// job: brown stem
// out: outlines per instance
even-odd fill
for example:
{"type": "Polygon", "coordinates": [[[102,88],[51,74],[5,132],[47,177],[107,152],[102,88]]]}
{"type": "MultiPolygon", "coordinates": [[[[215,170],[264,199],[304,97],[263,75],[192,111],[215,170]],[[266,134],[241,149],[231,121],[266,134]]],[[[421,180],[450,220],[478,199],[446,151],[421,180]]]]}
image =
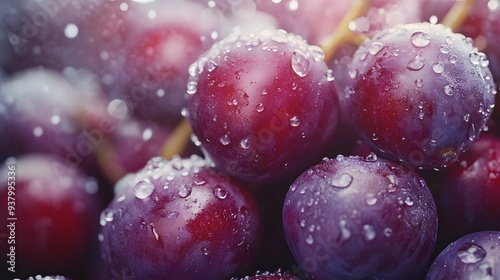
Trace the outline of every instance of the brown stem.
{"type": "Polygon", "coordinates": [[[372,5],[372,0],[354,0],[350,8],[342,20],[339,24],[335,32],[331,36],[326,43],[322,44],[322,48],[325,54],[325,60],[327,63],[332,60],[339,47],[343,44],[347,42],[351,42],[356,41],[356,34],[349,29],[349,23],[358,18],[366,15],[369,9],[372,5]]]}
{"type": "Polygon", "coordinates": [[[476,1],[474,0],[464,0],[462,1],[457,1],[448,12],[444,17],[441,23],[446,26],[450,27],[456,33],[463,25],[474,5],[476,1]]]}
{"type": "Polygon", "coordinates": [[[192,131],[189,121],[187,119],[183,119],[176,128],[164,144],[160,151],[161,156],[167,159],[171,159],[175,155],[181,155],[189,145],[192,131]]]}

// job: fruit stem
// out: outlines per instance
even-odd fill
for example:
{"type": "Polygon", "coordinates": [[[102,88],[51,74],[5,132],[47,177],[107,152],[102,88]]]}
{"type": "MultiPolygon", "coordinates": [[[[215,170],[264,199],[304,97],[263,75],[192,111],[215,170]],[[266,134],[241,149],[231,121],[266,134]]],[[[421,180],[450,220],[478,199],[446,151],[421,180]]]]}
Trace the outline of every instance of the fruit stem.
{"type": "Polygon", "coordinates": [[[343,44],[347,42],[352,42],[356,41],[356,33],[349,29],[349,24],[354,20],[367,14],[368,10],[372,5],[372,0],[354,0],[350,8],[339,24],[336,30],[327,40],[323,45],[322,43],[322,48],[325,54],[325,60],[327,63],[332,60],[339,47],[343,44]]]}
{"type": "Polygon", "coordinates": [[[441,23],[446,26],[451,28],[455,32],[457,32],[459,28],[463,25],[474,5],[476,1],[474,0],[465,0],[461,1],[457,1],[448,12],[444,17],[441,23]]]}
{"type": "Polygon", "coordinates": [[[181,155],[183,151],[187,148],[190,142],[190,138],[192,133],[192,130],[188,119],[183,119],[177,126],[173,132],[164,144],[160,151],[160,155],[166,159],[171,159],[175,155],[181,155]]]}

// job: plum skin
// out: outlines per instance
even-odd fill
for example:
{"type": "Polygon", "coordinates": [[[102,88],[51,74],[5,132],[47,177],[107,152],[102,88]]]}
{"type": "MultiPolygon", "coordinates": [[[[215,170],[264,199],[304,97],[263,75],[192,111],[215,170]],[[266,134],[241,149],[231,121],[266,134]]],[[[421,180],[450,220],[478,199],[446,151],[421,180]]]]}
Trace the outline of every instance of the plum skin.
{"type": "Polygon", "coordinates": [[[471,40],[442,26],[428,23],[402,25],[384,31],[364,43],[355,53],[349,70],[354,77],[353,85],[347,98],[348,106],[351,111],[352,122],[364,141],[376,152],[393,160],[406,162],[414,168],[425,169],[442,169],[456,162],[461,154],[478,138],[493,110],[496,91],[486,57],[472,45],[471,40]]]}
{"type": "Polygon", "coordinates": [[[142,279],[164,279],[167,275],[173,279],[222,279],[246,271],[253,263],[259,248],[261,228],[260,214],[252,196],[236,181],[208,166],[206,162],[197,156],[186,159],[175,157],[171,162],[153,159],[139,172],[126,177],[117,183],[116,197],[101,214],[101,249],[104,261],[109,272],[118,271],[142,279]],[[145,183],[155,185],[149,196],[137,195],[137,184],[145,183]]]}
{"type": "Polygon", "coordinates": [[[218,43],[195,63],[190,69],[192,77],[188,85],[188,118],[205,154],[220,168],[236,178],[245,182],[269,184],[296,176],[313,164],[319,162],[333,146],[333,136],[338,123],[339,107],[337,92],[323,59],[324,55],[319,49],[309,45],[298,36],[281,31],[267,30],[256,34],[230,35],[218,43]],[[299,60],[305,72],[295,71],[293,66],[299,60]]]}
{"type": "Polygon", "coordinates": [[[434,248],[437,234],[437,212],[432,196],[423,179],[415,173],[390,161],[380,159],[373,161],[357,157],[339,156],[335,159],[327,159],[302,174],[292,185],[287,195],[283,212],[283,221],[285,233],[289,246],[299,265],[315,279],[363,279],[363,277],[380,277],[384,279],[412,279],[422,272],[434,248]],[[334,187],[331,182],[339,176],[343,176],[346,187],[334,187]]]}

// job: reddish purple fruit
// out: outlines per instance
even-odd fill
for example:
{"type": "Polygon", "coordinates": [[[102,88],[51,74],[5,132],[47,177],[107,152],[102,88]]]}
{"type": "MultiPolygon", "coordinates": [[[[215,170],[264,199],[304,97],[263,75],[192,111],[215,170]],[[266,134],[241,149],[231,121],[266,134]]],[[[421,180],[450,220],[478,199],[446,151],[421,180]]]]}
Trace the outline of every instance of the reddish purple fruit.
{"type": "Polygon", "coordinates": [[[426,23],[404,25],[386,30],[363,44],[355,53],[349,71],[354,81],[347,101],[351,112],[352,121],[364,141],[376,152],[397,161],[402,161],[415,168],[436,169],[444,168],[457,161],[460,155],[478,138],[493,110],[496,92],[486,56],[474,47],[471,40],[441,25],[426,23]]]}
{"type": "Polygon", "coordinates": [[[430,257],[435,245],[437,232],[437,214],[433,198],[424,180],[417,174],[390,161],[379,159],[372,153],[367,158],[339,156],[335,159],[327,159],[303,173],[291,186],[286,198],[283,210],[283,220],[285,235],[291,250],[302,269],[314,279],[415,279],[422,272],[430,257]]]}
{"type": "Polygon", "coordinates": [[[219,167],[238,179],[254,183],[272,183],[282,179],[292,178],[322,158],[328,150],[332,149],[334,132],[337,126],[339,110],[338,99],[331,74],[323,60],[324,55],[320,48],[308,45],[301,37],[279,30],[271,31],[267,30],[256,34],[232,34],[222,40],[190,67],[191,79],[188,85],[189,102],[188,106],[189,118],[194,132],[207,156],[219,167]]]}
{"type": "Polygon", "coordinates": [[[139,173],[129,175],[117,184],[116,197],[101,215],[102,232],[99,236],[103,256],[109,275],[122,274],[135,279],[222,279],[247,271],[252,265],[258,252],[261,228],[261,219],[257,206],[250,194],[246,192],[240,184],[212,168],[204,160],[197,156],[187,159],[175,158],[169,161],[154,157],[139,173]]]}
{"type": "Polygon", "coordinates": [[[469,234],[453,242],[440,253],[431,266],[425,279],[427,280],[456,279],[474,279],[489,280],[500,279],[500,231],[481,231],[469,234]]]}

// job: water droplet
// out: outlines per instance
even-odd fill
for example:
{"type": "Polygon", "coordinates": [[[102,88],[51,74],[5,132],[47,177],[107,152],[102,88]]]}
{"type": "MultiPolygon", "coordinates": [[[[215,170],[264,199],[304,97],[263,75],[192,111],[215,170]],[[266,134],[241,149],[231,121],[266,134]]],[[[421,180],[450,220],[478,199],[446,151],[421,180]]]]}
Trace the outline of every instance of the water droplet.
{"type": "Polygon", "coordinates": [[[372,135],[372,139],[373,141],[377,141],[378,139],[378,135],[377,137],[376,133],[373,133],[372,135]]]}
{"type": "Polygon", "coordinates": [[[179,186],[179,189],[178,194],[181,198],[185,198],[187,197],[191,194],[192,190],[191,186],[185,185],[183,184],[179,186]]]}
{"type": "Polygon", "coordinates": [[[372,152],[370,152],[365,158],[364,160],[368,162],[374,162],[378,160],[378,158],[376,154],[372,152]]]}
{"type": "Polygon", "coordinates": [[[154,190],[154,184],[148,179],[143,179],[136,183],[136,185],[134,187],[134,193],[137,198],[141,199],[145,199],[149,197],[152,193],[154,190]]]}
{"type": "Polygon", "coordinates": [[[100,217],[100,224],[101,226],[105,226],[108,222],[112,222],[114,218],[114,213],[113,211],[109,209],[106,209],[102,211],[100,217]]]}
{"type": "Polygon", "coordinates": [[[339,224],[341,231],[341,236],[343,240],[346,240],[350,238],[351,234],[350,230],[346,227],[347,222],[345,221],[347,220],[341,220],[340,219],[339,224]]]}
{"type": "Polygon", "coordinates": [[[300,226],[303,228],[305,228],[306,224],[306,221],[305,220],[301,220],[300,222],[300,226]]]}
{"type": "Polygon", "coordinates": [[[440,62],[434,62],[432,66],[432,68],[435,73],[440,74],[444,72],[444,65],[440,62]]]}
{"type": "Polygon", "coordinates": [[[261,93],[263,95],[267,95],[268,93],[269,92],[265,89],[263,89],[261,93]]]}
{"type": "Polygon", "coordinates": [[[367,205],[371,206],[376,204],[378,199],[376,197],[372,196],[367,196],[369,197],[366,197],[365,201],[367,205]]]}
{"type": "Polygon", "coordinates": [[[330,82],[335,80],[335,78],[333,74],[333,70],[332,69],[328,69],[326,73],[326,77],[327,81],[331,81],[330,82]]]}
{"type": "Polygon", "coordinates": [[[179,217],[179,212],[177,211],[170,211],[172,212],[168,212],[166,216],[167,219],[175,220],[176,219],[179,217]]]}
{"type": "Polygon", "coordinates": [[[290,0],[288,3],[288,9],[290,9],[292,11],[296,11],[298,9],[299,5],[299,4],[298,0],[290,0]]]}
{"type": "Polygon", "coordinates": [[[213,192],[214,196],[217,198],[222,200],[226,198],[228,194],[228,192],[225,187],[222,186],[222,185],[218,185],[214,187],[213,192]]]}
{"type": "Polygon", "coordinates": [[[231,142],[231,140],[228,134],[224,134],[224,135],[219,138],[221,139],[219,139],[221,144],[225,146],[229,145],[231,142]]]}
{"type": "Polygon", "coordinates": [[[64,34],[67,38],[72,39],[77,37],[79,32],[78,26],[72,23],[68,24],[67,24],[64,30],[64,34]]]}
{"type": "Polygon", "coordinates": [[[196,93],[197,89],[197,82],[193,81],[190,81],[187,86],[187,93],[191,95],[196,93]]]}
{"type": "Polygon", "coordinates": [[[446,85],[444,88],[444,90],[445,94],[449,96],[453,96],[453,87],[450,85],[446,85]]]}
{"type": "Polygon", "coordinates": [[[308,47],[308,51],[311,55],[315,61],[323,61],[325,56],[325,55],[322,49],[318,46],[313,45],[308,47]]]}
{"type": "Polygon", "coordinates": [[[298,127],[300,125],[300,121],[297,116],[295,116],[290,119],[290,123],[292,127],[298,127]]]}
{"type": "Polygon", "coordinates": [[[384,45],[382,43],[378,42],[372,42],[370,47],[369,50],[370,54],[375,55],[377,54],[383,49],[384,45]]]}
{"type": "Polygon", "coordinates": [[[153,132],[151,128],[147,128],[143,131],[142,135],[142,139],[143,141],[147,141],[151,139],[153,135],[153,132]]]}
{"type": "Polygon", "coordinates": [[[481,57],[479,53],[474,51],[469,54],[469,59],[472,64],[477,65],[480,63],[481,59],[481,57]]]}
{"type": "Polygon", "coordinates": [[[387,237],[391,236],[393,230],[390,228],[385,228],[383,231],[384,235],[387,237]]]}
{"type": "Polygon", "coordinates": [[[153,223],[150,223],[150,228],[152,235],[153,233],[154,238],[156,241],[156,245],[159,247],[163,248],[164,246],[164,245],[163,241],[161,237],[157,232],[153,223]]]}
{"type": "Polygon", "coordinates": [[[129,111],[128,106],[126,102],[120,99],[114,99],[108,104],[108,108],[107,109],[109,114],[112,116],[121,120],[126,120],[129,116],[129,111]]]}
{"type": "Polygon", "coordinates": [[[470,118],[470,114],[466,114],[463,118],[465,122],[469,122],[470,118]]]}
{"type": "Polygon", "coordinates": [[[376,236],[376,234],[372,225],[369,225],[367,224],[363,226],[363,234],[365,238],[365,240],[369,241],[373,240],[376,236]]]}
{"type": "Polygon", "coordinates": [[[337,174],[333,174],[333,175],[330,182],[331,185],[338,188],[346,188],[350,186],[353,180],[353,176],[347,173],[343,173],[341,174],[335,173],[337,174]]]}
{"type": "Polygon", "coordinates": [[[431,41],[431,39],[428,33],[424,31],[415,31],[411,36],[411,40],[412,44],[416,47],[425,47],[429,45],[431,41]]]}
{"type": "Polygon", "coordinates": [[[359,72],[355,69],[350,69],[348,72],[349,75],[351,79],[357,78],[356,77],[358,73],[359,72]]]}
{"type": "Polygon", "coordinates": [[[441,53],[446,54],[450,53],[451,50],[449,46],[447,45],[441,45],[440,48],[441,53]]]}
{"type": "Polygon", "coordinates": [[[208,256],[210,252],[210,251],[208,247],[204,247],[200,250],[202,250],[202,254],[205,256],[208,256]]]}
{"type": "Polygon", "coordinates": [[[33,131],[33,135],[36,137],[41,137],[43,135],[44,131],[42,127],[38,126],[34,128],[33,131]]]}
{"type": "Polygon", "coordinates": [[[263,103],[259,103],[256,108],[256,111],[260,113],[261,111],[262,113],[264,109],[264,105],[263,103]]]}
{"type": "Polygon", "coordinates": [[[458,60],[458,56],[456,55],[451,55],[449,59],[449,62],[452,64],[456,64],[458,60]]]}
{"type": "Polygon", "coordinates": [[[415,82],[415,86],[418,88],[422,88],[424,84],[423,80],[421,79],[416,79],[415,82]]]}
{"type": "Polygon", "coordinates": [[[413,59],[408,62],[407,69],[408,69],[412,71],[417,71],[421,69],[425,66],[425,60],[422,56],[417,54],[413,59]]]}
{"type": "Polygon", "coordinates": [[[414,203],[410,197],[407,197],[404,202],[407,206],[412,206],[414,203]]]}
{"type": "Polygon", "coordinates": [[[214,61],[212,60],[208,62],[207,61],[206,66],[208,71],[211,72],[216,69],[217,65],[218,64],[214,61]]]}
{"type": "Polygon", "coordinates": [[[466,264],[474,264],[479,262],[485,258],[487,253],[486,252],[481,246],[472,243],[468,243],[459,249],[457,255],[462,262],[466,264]]]}
{"type": "Polygon", "coordinates": [[[299,76],[301,77],[305,77],[310,71],[310,63],[307,56],[301,51],[296,49],[293,53],[291,61],[292,68],[295,73],[299,76]]]}
{"type": "Polygon", "coordinates": [[[367,57],[368,54],[365,52],[363,53],[362,53],[360,57],[360,61],[365,61],[367,57]]]}
{"type": "Polygon", "coordinates": [[[312,235],[309,235],[305,240],[308,245],[312,245],[314,243],[314,239],[312,235]]]}
{"type": "Polygon", "coordinates": [[[445,42],[449,45],[451,45],[453,43],[453,39],[450,35],[446,35],[445,38],[445,42]]]}

